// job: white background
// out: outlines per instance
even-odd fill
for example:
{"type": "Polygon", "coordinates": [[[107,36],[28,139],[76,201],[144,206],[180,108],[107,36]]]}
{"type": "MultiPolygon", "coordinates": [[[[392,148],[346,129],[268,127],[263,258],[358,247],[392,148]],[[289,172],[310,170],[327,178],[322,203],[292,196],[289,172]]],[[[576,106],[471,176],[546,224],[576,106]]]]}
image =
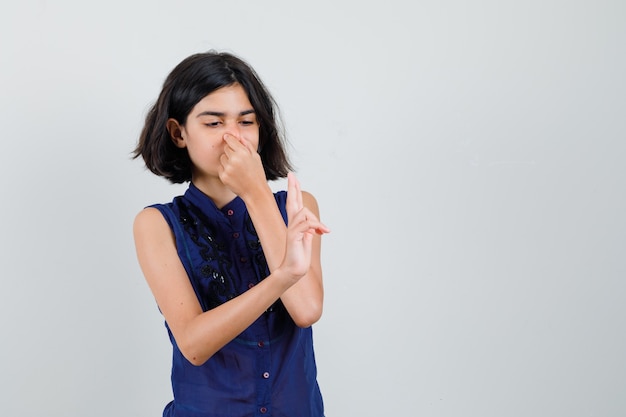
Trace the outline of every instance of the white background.
{"type": "Polygon", "coordinates": [[[4,416],[157,417],[171,397],[169,382],[170,348],[159,313],[136,263],[131,228],[134,215],[146,204],[169,201],[184,190],[152,175],[130,157],[146,113],[168,72],[187,55],[214,48],[239,54],[255,67],[281,106],[302,186],[318,197],[323,219],[334,231],[323,240],[326,298],[324,318],[314,326],[319,372],[328,417],[431,416],[626,416],[626,160],[626,4],[622,0],[566,1],[292,1],[11,1],[0,5],[0,184],[1,188],[0,275],[0,413],[4,416]]]}

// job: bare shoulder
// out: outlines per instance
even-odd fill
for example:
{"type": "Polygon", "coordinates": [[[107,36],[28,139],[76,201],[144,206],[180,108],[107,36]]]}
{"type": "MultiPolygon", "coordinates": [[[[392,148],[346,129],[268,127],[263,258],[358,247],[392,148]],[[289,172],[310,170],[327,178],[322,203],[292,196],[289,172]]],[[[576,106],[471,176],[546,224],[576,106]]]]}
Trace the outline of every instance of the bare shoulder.
{"type": "Polygon", "coordinates": [[[159,210],[153,207],[148,207],[143,209],[136,215],[135,220],[135,224],[142,224],[146,222],[150,223],[151,222],[155,221],[160,218],[160,219],[164,220],[164,219],[159,210]]]}
{"type": "Polygon", "coordinates": [[[158,237],[166,237],[171,236],[171,231],[165,219],[159,210],[152,207],[141,210],[136,216],[133,225],[133,231],[136,241],[142,240],[146,238],[151,240],[158,237]]]}
{"type": "Polygon", "coordinates": [[[319,207],[316,198],[310,193],[306,191],[302,191],[302,199],[303,205],[316,214],[319,214],[319,207]]]}

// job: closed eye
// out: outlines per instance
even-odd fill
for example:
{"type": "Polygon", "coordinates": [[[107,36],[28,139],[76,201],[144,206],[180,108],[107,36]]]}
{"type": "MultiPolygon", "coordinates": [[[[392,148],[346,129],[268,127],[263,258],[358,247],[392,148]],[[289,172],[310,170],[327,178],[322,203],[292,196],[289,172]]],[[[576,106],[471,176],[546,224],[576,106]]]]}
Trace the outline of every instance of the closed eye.
{"type": "Polygon", "coordinates": [[[206,126],[211,127],[217,127],[222,123],[218,121],[215,122],[205,123],[206,126]]]}

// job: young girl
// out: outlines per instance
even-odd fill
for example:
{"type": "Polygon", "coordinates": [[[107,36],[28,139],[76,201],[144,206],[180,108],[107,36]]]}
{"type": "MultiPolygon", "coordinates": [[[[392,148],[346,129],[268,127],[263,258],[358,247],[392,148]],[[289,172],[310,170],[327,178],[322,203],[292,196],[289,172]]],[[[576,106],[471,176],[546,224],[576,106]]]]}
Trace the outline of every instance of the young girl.
{"type": "Polygon", "coordinates": [[[230,54],[209,52],[190,56],[181,62],[168,76],[158,99],[149,112],[134,155],[143,158],[148,169],[174,183],[191,182],[186,192],[167,204],[156,204],[140,212],[135,219],[134,234],[139,263],[165,321],[173,348],[172,381],[174,400],[166,406],[163,415],[167,417],[237,417],[241,416],[320,417],[324,416],[322,399],[317,382],[311,327],[321,316],[323,296],[322,274],[320,260],[320,235],[330,231],[318,219],[318,208],[313,195],[302,191],[290,167],[277,124],[275,103],[253,69],[242,60],[230,54]],[[288,178],[288,192],[272,193],[267,181],[288,178]]]}

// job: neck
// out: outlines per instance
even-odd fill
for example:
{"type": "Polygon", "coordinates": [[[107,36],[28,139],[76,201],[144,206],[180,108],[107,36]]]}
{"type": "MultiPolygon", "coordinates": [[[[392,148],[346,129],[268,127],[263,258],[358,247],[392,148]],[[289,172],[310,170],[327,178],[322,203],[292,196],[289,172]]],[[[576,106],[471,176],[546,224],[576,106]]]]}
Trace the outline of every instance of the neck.
{"type": "Polygon", "coordinates": [[[212,200],[216,206],[220,209],[233,200],[237,195],[233,192],[217,178],[201,178],[195,177],[191,179],[195,186],[212,200]]]}

